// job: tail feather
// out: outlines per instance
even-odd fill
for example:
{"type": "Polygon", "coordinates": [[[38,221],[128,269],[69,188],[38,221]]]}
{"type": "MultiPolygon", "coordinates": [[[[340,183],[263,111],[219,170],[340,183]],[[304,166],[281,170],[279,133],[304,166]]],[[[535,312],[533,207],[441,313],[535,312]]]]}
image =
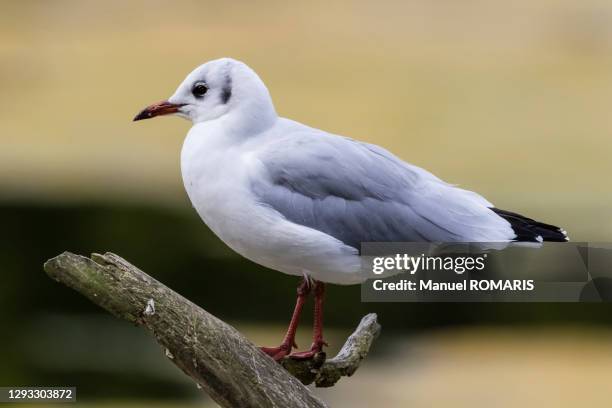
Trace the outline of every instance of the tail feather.
{"type": "Polygon", "coordinates": [[[556,226],[540,222],[516,213],[491,207],[491,210],[510,223],[511,226],[516,234],[515,241],[528,242],[540,242],[544,241],[561,242],[569,241],[566,231],[556,226]]]}

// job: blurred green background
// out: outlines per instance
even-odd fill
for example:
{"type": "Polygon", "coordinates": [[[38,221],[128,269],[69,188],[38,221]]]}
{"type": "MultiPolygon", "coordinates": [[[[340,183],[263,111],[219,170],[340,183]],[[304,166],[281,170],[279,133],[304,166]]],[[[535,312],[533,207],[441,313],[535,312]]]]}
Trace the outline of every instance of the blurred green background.
{"type": "MultiPolygon", "coordinates": [[[[130,120],[144,105],[168,97],[188,72],[205,61],[226,55],[243,60],[256,70],[269,87],[279,114],[326,130],[376,143],[452,182],[480,192],[498,206],[566,227],[574,241],[612,241],[612,191],[609,187],[612,159],[612,3],[603,0],[435,1],[339,2],[79,1],[4,1],[0,1],[0,220],[4,238],[0,250],[0,385],[70,385],[78,387],[78,406],[166,407],[211,404],[143,332],[102,312],[80,296],[47,278],[40,267],[45,260],[65,250],[82,253],[114,251],[218,316],[229,321],[257,343],[271,345],[279,342],[292,307],[296,279],[259,267],[233,254],[210,233],[191,207],[181,185],[179,149],[190,124],[175,118],[134,123],[130,120]]],[[[358,287],[331,287],[326,314],[332,353],[364,313],[377,311],[384,331],[361,371],[333,388],[315,391],[333,406],[486,406],[609,406],[608,379],[612,372],[612,310],[608,305],[548,304],[361,304],[358,287]]],[[[298,344],[309,345],[309,315],[304,321],[298,344]]]]}

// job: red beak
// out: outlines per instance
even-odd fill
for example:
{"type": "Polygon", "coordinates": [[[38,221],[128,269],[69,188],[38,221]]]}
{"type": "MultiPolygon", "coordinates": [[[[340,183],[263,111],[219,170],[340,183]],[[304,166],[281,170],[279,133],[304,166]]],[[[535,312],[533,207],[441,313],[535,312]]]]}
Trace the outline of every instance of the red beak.
{"type": "Polygon", "coordinates": [[[149,119],[158,116],[170,114],[178,112],[179,108],[185,104],[174,104],[167,101],[162,101],[151,105],[147,107],[134,117],[133,121],[137,121],[145,119],[149,119]]]}

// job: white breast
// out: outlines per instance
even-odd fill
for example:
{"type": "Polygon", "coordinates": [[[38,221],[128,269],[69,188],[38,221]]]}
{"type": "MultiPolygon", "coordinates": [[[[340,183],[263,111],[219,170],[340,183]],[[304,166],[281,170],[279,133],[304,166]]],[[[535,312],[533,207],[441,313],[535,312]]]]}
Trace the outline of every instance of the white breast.
{"type": "Polygon", "coordinates": [[[231,248],[246,258],[270,268],[292,275],[310,274],[314,279],[343,284],[357,283],[361,280],[359,272],[360,261],[355,251],[327,234],[289,222],[275,211],[258,203],[250,190],[252,177],[263,177],[262,169],[257,159],[257,146],[266,143],[267,134],[259,135],[257,141],[234,141],[213,124],[201,124],[193,126],[184,142],[181,154],[181,168],[184,185],[191,201],[199,215],[214,233],[231,248]]]}

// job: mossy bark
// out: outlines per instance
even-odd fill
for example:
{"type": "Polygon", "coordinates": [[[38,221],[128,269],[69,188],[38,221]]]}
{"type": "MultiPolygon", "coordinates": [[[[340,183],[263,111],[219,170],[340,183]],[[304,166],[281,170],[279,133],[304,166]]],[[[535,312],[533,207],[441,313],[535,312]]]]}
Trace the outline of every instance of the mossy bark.
{"type": "Polygon", "coordinates": [[[340,377],[352,375],[365,356],[380,329],[373,314],[367,315],[336,357],[327,361],[323,354],[310,361],[295,361],[286,359],[279,365],[259,350],[236,330],[151,277],[115,254],[94,254],[89,258],[66,252],[45,262],[44,269],[50,277],[72,288],[116,316],[143,327],[152,333],[170,360],[200,385],[216,402],[225,407],[325,407],[324,403],[311,393],[302,383],[308,384],[314,382],[319,386],[332,386],[340,377]]]}

